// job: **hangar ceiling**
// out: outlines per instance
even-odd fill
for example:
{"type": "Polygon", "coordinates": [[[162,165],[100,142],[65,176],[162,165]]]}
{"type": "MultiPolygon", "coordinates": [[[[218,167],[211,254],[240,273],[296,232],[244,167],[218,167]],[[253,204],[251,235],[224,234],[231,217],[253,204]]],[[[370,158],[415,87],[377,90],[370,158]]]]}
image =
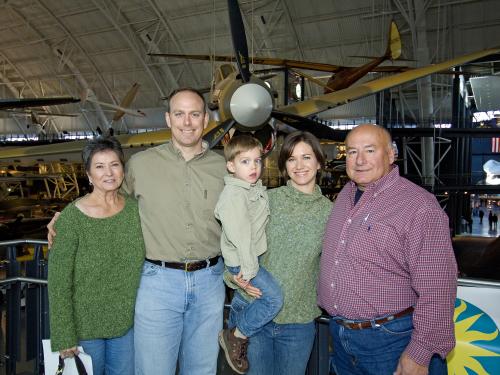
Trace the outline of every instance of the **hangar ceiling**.
{"type": "MultiPolygon", "coordinates": [[[[139,82],[141,88],[133,105],[147,113],[147,118],[124,117],[120,124],[112,125],[119,130],[163,127],[164,97],[176,86],[206,87],[210,85],[214,64],[207,62],[148,57],[147,52],[159,52],[201,54],[232,54],[232,48],[225,0],[90,0],[86,2],[71,0],[4,0],[0,6],[0,97],[80,96],[84,90],[91,89],[100,101],[117,104],[134,82],[139,82]]],[[[403,41],[403,57],[408,60],[393,63],[408,66],[418,66],[440,61],[463,54],[500,45],[500,13],[497,0],[308,0],[240,0],[251,55],[297,59],[353,66],[364,64],[368,60],[359,56],[380,56],[385,50],[387,29],[391,18],[399,25],[403,41]]],[[[52,108],[53,112],[79,114],[79,117],[52,117],[48,119],[47,132],[95,130],[97,126],[105,128],[113,115],[100,105],[85,102],[52,108]]],[[[434,75],[432,79],[435,119],[443,122],[450,121],[449,104],[452,75],[434,75]]],[[[321,115],[327,118],[374,117],[375,98],[368,98],[321,115]]],[[[26,134],[33,131],[28,119],[4,112],[0,117],[0,133],[26,134]]],[[[418,118],[419,108],[416,96],[417,84],[410,83],[390,92],[418,118]]],[[[475,75],[499,74],[500,64],[494,61],[471,66],[475,75]]],[[[319,94],[321,89],[307,83],[306,96],[319,94]]],[[[278,76],[276,86],[282,85],[278,76]]]]}

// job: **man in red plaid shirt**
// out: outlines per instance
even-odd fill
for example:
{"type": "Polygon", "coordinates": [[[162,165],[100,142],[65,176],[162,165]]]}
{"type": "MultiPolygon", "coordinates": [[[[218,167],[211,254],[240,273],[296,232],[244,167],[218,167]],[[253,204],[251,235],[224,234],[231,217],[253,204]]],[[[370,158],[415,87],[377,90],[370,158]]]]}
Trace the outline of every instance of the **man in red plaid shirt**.
{"type": "Polygon", "coordinates": [[[457,269],[449,233],[448,218],[433,195],[399,175],[398,167],[393,165],[395,157],[389,133],[378,125],[364,124],[352,130],[346,139],[346,163],[347,173],[351,180],[338,195],[326,229],[320,271],[318,303],[331,315],[330,329],[333,339],[332,367],[337,375],[370,374],[378,375],[447,374],[445,357],[455,344],[453,317],[456,288],[457,269]]]}

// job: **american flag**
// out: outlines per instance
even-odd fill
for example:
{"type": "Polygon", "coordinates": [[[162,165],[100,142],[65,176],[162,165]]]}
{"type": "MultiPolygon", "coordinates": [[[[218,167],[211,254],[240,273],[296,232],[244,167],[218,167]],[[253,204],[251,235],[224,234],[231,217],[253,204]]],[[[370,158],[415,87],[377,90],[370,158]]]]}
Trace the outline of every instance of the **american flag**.
{"type": "Polygon", "coordinates": [[[495,137],[493,138],[492,139],[492,153],[500,153],[500,137],[495,137]]]}

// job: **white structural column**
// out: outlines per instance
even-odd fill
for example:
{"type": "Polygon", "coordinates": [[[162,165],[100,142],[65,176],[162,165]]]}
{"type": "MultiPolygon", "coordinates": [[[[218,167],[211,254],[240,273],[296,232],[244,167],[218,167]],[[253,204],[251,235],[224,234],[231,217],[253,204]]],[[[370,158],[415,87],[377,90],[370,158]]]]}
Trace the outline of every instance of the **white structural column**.
{"type": "MultiPolygon", "coordinates": [[[[185,54],[184,48],[179,40],[179,38],[171,25],[169,20],[167,16],[162,13],[155,0],[147,0],[147,2],[158,18],[159,23],[163,27],[164,31],[168,34],[172,42],[180,54],[185,54]]],[[[196,73],[187,59],[184,63],[184,67],[188,69],[190,73],[194,83],[195,87],[201,87],[201,84],[196,73]]],[[[179,87],[178,79],[174,77],[169,67],[167,65],[164,69],[164,71],[173,83],[175,88],[179,87]]],[[[157,45],[157,42],[154,37],[150,42],[150,47],[147,52],[152,52],[156,53],[160,52],[157,45]]],[[[165,96],[163,93],[161,96],[165,96]]]]}
{"type": "MultiPolygon", "coordinates": [[[[67,66],[70,71],[74,74],[74,76],[82,88],[82,90],[90,90],[89,84],[80,71],[68,56],[62,51],[55,47],[51,49],[55,55],[60,59],[61,64],[67,66]]],[[[97,115],[100,121],[101,125],[104,125],[107,130],[109,127],[109,123],[103,111],[101,106],[97,103],[91,103],[94,108],[97,115]]],[[[90,130],[95,131],[97,126],[95,123],[94,126],[90,124],[90,130]]],[[[85,112],[82,112],[84,115],[87,122],[90,123],[85,112]]],[[[82,106],[85,103],[81,103],[82,106]]]]}
{"type": "Polygon", "coordinates": [[[167,86],[161,77],[153,73],[149,66],[145,61],[146,53],[142,42],[135,31],[131,27],[127,25],[128,20],[114,2],[107,0],[109,1],[92,0],[93,3],[119,33],[126,42],[157,88],[161,96],[165,96],[164,88],[167,86]],[[118,20],[125,20],[126,22],[124,25],[120,24],[118,20]]]}
{"type": "MultiPolygon", "coordinates": [[[[68,29],[54,13],[40,0],[36,0],[36,2],[51,18],[61,29],[65,33],[67,40],[71,41],[71,45],[75,48],[85,57],[95,73],[97,78],[101,84],[103,88],[108,94],[114,104],[117,104],[113,97],[112,92],[101,73],[92,59],[74,36],[70,32],[68,29]]],[[[100,105],[96,105],[95,107],[103,126],[107,128],[110,127],[100,105]]],[[[84,86],[83,89],[86,89],[87,87],[84,86]]],[[[60,56],[55,52],[56,55],[60,56]]]]}
{"type": "MultiPolygon", "coordinates": [[[[406,0],[406,7],[403,3],[403,0],[392,0],[407,22],[411,32],[413,45],[414,57],[417,61],[417,66],[422,66],[430,64],[429,50],[427,40],[426,20],[425,13],[427,10],[430,2],[421,0],[406,0]]],[[[419,123],[421,127],[428,127],[433,126],[433,115],[434,111],[433,106],[432,86],[431,77],[427,76],[417,81],[418,98],[419,106],[419,123]]],[[[423,137],[421,142],[422,176],[422,183],[426,185],[434,186],[435,181],[434,174],[434,141],[432,137],[423,137]]]]}
{"type": "MultiPolygon", "coordinates": [[[[52,50],[52,45],[48,43],[47,38],[38,30],[39,29],[14,7],[10,4],[5,4],[5,7],[9,9],[15,16],[22,20],[25,25],[34,33],[40,38],[41,43],[44,43],[48,48],[52,50]]],[[[34,93],[38,92],[30,85],[29,80],[26,80],[12,62],[9,61],[9,63],[16,71],[16,72],[30,88],[34,93]]],[[[47,63],[47,59],[40,57],[40,64],[45,65],[48,70],[53,70],[54,64],[47,63]]],[[[86,114],[84,112],[83,116],[87,124],[92,131],[93,129],[91,123],[88,119],[86,114]]],[[[58,106],[51,108],[55,108],[57,112],[62,112],[58,106]]],[[[49,120],[53,125],[56,121],[54,119],[49,120]]],[[[105,118],[100,107],[97,110],[101,110],[102,115],[105,120],[105,118]]],[[[14,119],[19,126],[18,120],[14,118],[14,119]]],[[[54,71],[54,73],[56,76],[58,72],[54,71]]],[[[47,106],[43,108],[47,111],[47,106]]],[[[54,129],[58,130],[54,124],[54,129]]],[[[56,56],[59,57],[59,54],[56,53],[56,56]]],[[[4,55],[3,57],[5,60],[6,58],[4,55]]]]}

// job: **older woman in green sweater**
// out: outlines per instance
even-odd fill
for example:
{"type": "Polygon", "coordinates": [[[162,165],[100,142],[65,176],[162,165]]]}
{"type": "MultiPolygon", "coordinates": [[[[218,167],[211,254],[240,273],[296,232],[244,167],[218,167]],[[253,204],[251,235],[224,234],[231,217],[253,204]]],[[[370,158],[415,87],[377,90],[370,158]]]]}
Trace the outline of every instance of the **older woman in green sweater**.
{"type": "Polygon", "coordinates": [[[83,151],[83,160],[90,184],[94,187],[91,193],[67,206],[62,212],[56,224],[57,235],[49,256],[48,290],[49,294],[51,338],[52,350],[60,352],[61,356],[68,357],[78,353],[77,345],[81,345],[86,353],[92,357],[94,375],[134,375],[134,340],[132,327],[135,301],[145,252],[136,200],[120,195],[118,191],[124,177],[124,166],[123,153],[119,142],[113,138],[97,138],[86,145],[83,151]]]}
{"type": "MultiPolygon", "coordinates": [[[[320,188],[316,184],[316,177],[324,162],[324,157],[318,140],[309,132],[294,132],[286,137],[280,153],[278,164],[281,172],[287,180],[287,185],[268,191],[271,215],[266,230],[269,250],[261,257],[261,264],[271,273],[281,286],[284,297],[283,308],[272,322],[268,323],[261,332],[251,337],[248,351],[249,369],[248,374],[255,375],[304,375],[313,344],[315,333],[314,319],[321,313],[316,303],[316,287],[324,228],[333,204],[321,194],[320,188]]],[[[247,303],[245,297],[237,291],[232,302],[232,308],[237,309],[247,303]]],[[[245,291],[252,296],[259,296],[260,291],[250,285],[245,287],[245,291]]]]}

